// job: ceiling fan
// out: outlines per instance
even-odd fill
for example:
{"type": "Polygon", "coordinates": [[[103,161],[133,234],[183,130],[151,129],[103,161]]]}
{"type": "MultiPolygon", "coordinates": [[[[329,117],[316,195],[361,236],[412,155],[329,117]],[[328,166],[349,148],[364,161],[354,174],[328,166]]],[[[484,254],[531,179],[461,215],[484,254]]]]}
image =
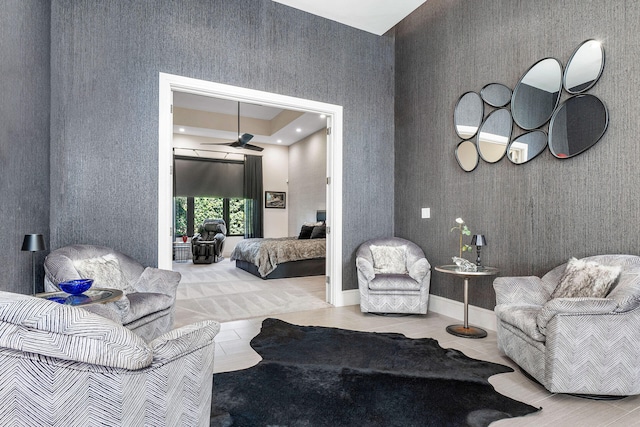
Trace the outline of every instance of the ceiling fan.
{"type": "Polygon", "coordinates": [[[247,143],[253,138],[254,135],[247,133],[240,134],[240,102],[238,102],[238,139],[235,141],[225,143],[221,143],[205,142],[200,144],[205,145],[225,145],[237,148],[247,149],[257,151],[263,151],[263,148],[258,146],[247,143]]]}

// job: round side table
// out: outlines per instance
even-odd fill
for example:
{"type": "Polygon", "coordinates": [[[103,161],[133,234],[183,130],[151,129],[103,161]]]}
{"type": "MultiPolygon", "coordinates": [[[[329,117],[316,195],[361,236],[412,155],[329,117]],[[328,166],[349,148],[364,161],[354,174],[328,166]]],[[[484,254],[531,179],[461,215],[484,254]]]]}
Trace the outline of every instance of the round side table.
{"type": "Polygon", "coordinates": [[[478,271],[463,271],[456,265],[444,265],[442,266],[436,266],[435,270],[446,274],[450,274],[464,278],[464,324],[462,325],[458,324],[447,326],[446,331],[453,335],[466,338],[483,338],[487,336],[487,332],[480,328],[468,325],[468,291],[469,279],[473,277],[496,275],[499,271],[497,268],[484,266],[478,267],[478,271]]]}

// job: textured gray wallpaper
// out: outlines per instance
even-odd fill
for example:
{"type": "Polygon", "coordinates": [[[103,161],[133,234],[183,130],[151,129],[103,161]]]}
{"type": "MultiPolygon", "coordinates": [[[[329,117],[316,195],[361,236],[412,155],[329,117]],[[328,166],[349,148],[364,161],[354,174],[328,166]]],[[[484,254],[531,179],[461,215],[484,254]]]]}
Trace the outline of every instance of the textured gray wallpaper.
{"type": "Polygon", "coordinates": [[[289,146],[289,167],[288,202],[288,227],[290,235],[295,235],[300,232],[303,223],[315,221],[317,210],[326,210],[326,180],[327,172],[326,144],[327,138],[325,128],[298,142],[289,146]]]}
{"type": "Polygon", "coordinates": [[[357,288],[353,254],[360,243],[369,238],[393,233],[393,209],[388,201],[393,200],[394,74],[394,37],[379,37],[266,0],[184,0],[117,0],[91,1],[53,0],[51,14],[51,103],[51,164],[51,246],[55,248],[78,242],[111,246],[151,265],[157,263],[157,156],[158,134],[158,73],[163,72],[320,101],[344,106],[344,184],[343,287],[357,288]]]}
{"type": "MultiPolygon", "coordinates": [[[[0,233],[2,240],[0,247],[0,290],[29,294],[32,290],[32,276],[31,253],[20,251],[24,234],[42,233],[48,246],[49,236],[49,98],[50,91],[49,68],[50,2],[38,0],[1,0],[0,5],[0,92],[0,213],[0,233]]],[[[47,251],[36,253],[36,277],[41,291],[43,275],[42,262],[47,251]]]]}
{"type": "MultiPolygon", "coordinates": [[[[457,250],[457,237],[449,231],[456,217],[464,218],[473,232],[485,234],[490,245],[481,252],[486,263],[500,268],[502,275],[540,275],[571,257],[610,253],[639,254],[640,235],[637,230],[640,208],[638,163],[640,156],[636,134],[640,132],[638,92],[640,85],[640,66],[638,62],[640,3],[633,1],[538,1],[510,0],[478,1],[430,0],[396,27],[396,127],[395,234],[416,241],[425,251],[432,265],[450,263],[457,250]],[[600,39],[604,44],[606,63],[602,78],[590,92],[607,104],[610,115],[609,128],[601,141],[587,152],[569,160],[557,160],[547,151],[528,164],[516,166],[505,158],[496,164],[481,162],[474,172],[464,173],[454,159],[454,150],[458,141],[452,123],[453,111],[459,96],[468,90],[478,91],[487,83],[498,82],[513,88],[524,72],[538,60],[547,57],[556,57],[564,66],[575,48],[588,38],[600,39]],[[420,207],[431,207],[432,219],[420,219],[420,207]]],[[[431,293],[462,301],[462,281],[436,272],[432,277],[431,293]]],[[[495,302],[491,279],[473,281],[470,290],[470,303],[493,310],[495,302]]],[[[523,132],[515,126],[514,136],[523,132]]]]}

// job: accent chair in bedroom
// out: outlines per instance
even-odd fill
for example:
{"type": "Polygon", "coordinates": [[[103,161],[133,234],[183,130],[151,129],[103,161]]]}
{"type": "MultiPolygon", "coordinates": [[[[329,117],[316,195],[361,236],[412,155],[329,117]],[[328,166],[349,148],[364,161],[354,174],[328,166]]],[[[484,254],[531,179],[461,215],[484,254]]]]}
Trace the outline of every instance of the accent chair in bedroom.
{"type": "Polygon", "coordinates": [[[0,413],[0,425],[58,426],[208,426],[210,421],[215,337],[221,327],[216,321],[204,321],[173,330],[147,343],[130,330],[112,321],[82,309],[36,297],[0,291],[0,399],[2,406],[0,413]]]}
{"type": "Polygon", "coordinates": [[[199,232],[192,237],[192,259],[194,264],[209,264],[223,260],[222,254],[226,237],[227,230],[225,221],[222,219],[206,219],[199,228],[199,232]]]}
{"type": "Polygon", "coordinates": [[[570,261],[551,270],[543,276],[501,277],[495,279],[497,331],[498,348],[548,390],[554,393],[619,396],[640,394],[640,257],[631,255],[600,255],[570,261]]]}
{"type": "Polygon", "coordinates": [[[360,308],[363,313],[427,314],[431,271],[431,267],[421,248],[411,241],[396,237],[369,240],[362,244],[356,252],[356,265],[360,295],[360,308]]]}
{"type": "Polygon", "coordinates": [[[94,279],[93,286],[99,288],[114,288],[124,291],[121,300],[104,304],[105,308],[110,309],[123,325],[132,330],[148,342],[173,328],[174,309],[177,287],[181,278],[180,273],[151,267],[145,267],[130,257],[107,247],[88,245],[71,245],[52,251],[46,258],[44,263],[45,277],[45,290],[49,292],[60,291],[58,284],[64,281],[85,278],[94,279]]]}

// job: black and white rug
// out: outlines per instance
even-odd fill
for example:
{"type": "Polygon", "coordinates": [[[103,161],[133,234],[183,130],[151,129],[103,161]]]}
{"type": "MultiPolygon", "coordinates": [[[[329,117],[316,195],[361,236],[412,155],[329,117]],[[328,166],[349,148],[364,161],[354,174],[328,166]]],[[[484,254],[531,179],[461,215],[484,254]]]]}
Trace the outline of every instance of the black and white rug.
{"type": "Polygon", "coordinates": [[[314,326],[298,326],[274,319],[266,319],[259,334],[251,341],[251,345],[264,359],[255,366],[245,370],[214,375],[211,426],[403,426],[486,426],[499,419],[526,415],[539,409],[498,394],[487,380],[491,375],[514,371],[507,366],[473,359],[454,349],[442,349],[434,339],[410,339],[400,334],[386,333],[370,333],[314,326]]]}

